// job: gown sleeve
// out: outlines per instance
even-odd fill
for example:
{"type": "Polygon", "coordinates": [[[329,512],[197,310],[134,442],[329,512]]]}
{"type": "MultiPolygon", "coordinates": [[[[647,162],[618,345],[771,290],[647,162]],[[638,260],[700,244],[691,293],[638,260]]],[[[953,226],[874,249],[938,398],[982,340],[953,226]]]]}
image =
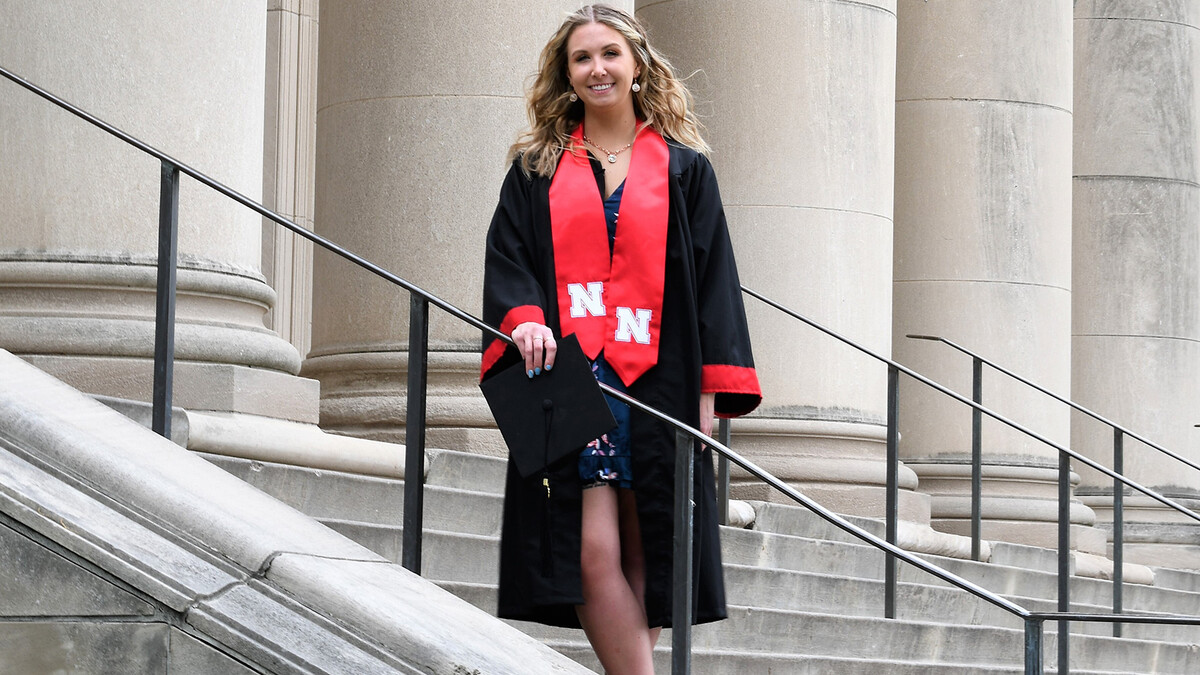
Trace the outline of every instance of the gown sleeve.
{"type": "Polygon", "coordinates": [[[715,409],[718,417],[735,417],[749,413],[758,406],[763,396],[754,366],[741,288],[725,216],[714,171],[706,157],[699,154],[683,177],[687,195],[687,206],[693,241],[697,280],[700,343],[702,354],[701,392],[715,394],[715,409]]]}
{"type": "MultiPolygon", "coordinates": [[[[483,293],[483,321],[509,336],[518,324],[530,321],[545,323],[545,294],[537,278],[538,265],[531,213],[531,181],[514,162],[503,183],[499,200],[490,225],[486,241],[483,293]]],[[[480,379],[486,377],[502,360],[506,363],[517,350],[513,346],[486,332],[483,340],[484,348],[480,379]]]]}

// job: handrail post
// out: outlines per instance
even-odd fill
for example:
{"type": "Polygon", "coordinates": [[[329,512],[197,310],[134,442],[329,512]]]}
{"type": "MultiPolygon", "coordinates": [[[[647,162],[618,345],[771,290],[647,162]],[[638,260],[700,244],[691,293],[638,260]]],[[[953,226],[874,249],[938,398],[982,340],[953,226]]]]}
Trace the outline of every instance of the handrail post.
{"type": "Polygon", "coordinates": [[[171,434],[171,420],[173,385],[177,276],[179,179],[180,175],[178,167],[166,162],[161,162],[158,255],[157,263],[154,374],[152,397],[152,430],[170,440],[171,434]]]}
{"type": "MultiPolygon", "coordinates": [[[[898,537],[898,476],[899,462],[898,441],[899,437],[898,424],[898,402],[899,370],[894,366],[889,366],[888,370],[886,451],[887,455],[886,480],[886,525],[885,538],[889,544],[896,545],[898,537]]],[[[889,552],[885,554],[885,618],[894,619],[896,615],[897,560],[893,554],[889,552]]]]}
{"type": "MultiPolygon", "coordinates": [[[[1069,612],[1070,596],[1070,469],[1069,456],[1065,453],[1059,452],[1058,527],[1058,595],[1057,606],[1059,612],[1069,612]]],[[[1058,624],[1057,646],[1058,656],[1058,675],[1065,675],[1069,674],[1069,621],[1059,619],[1058,624]]]]}
{"type": "Polygon", "coordinates": [[[1040,619],[1026,618],[1025,623],[1025,675],[1043,675],[1043,641],[1044,633],[1043,628],[1044,622],[1040,619]]]}
{"type": "MultiPolygon", "coordinates": [[[[1113,563],[1114,567],[1113,576],[1113,614],[1121,614],[1123,609],[1123,508],[1124,486],[1119,480],[1113,479],[1113,563]]],[[[1124,461],[1123,442],[1124,434],[1120,429],[1114,428],[1113,449],[1114,472],[1120,475],[1124,475],[1124,461]]],[[[1119,622],[1113,622],[1113,637],[1121,637],[1123,625],[1119,622]]]]}
{"type": "MultiPolygon", "coordinates": [[[[718,518],[720,525],[729,525],[730,474],[730,460],[722,454],[718,458],[717,493],[718,518]]],[[[726,418],[721,418],[718,423],[718,441],[727,448],[731,447],[731,435],[730,420],[726,418]]]]}
{"type": "MultiPolygon", "coordinates": [[[[971,489],[971,551],[972,560],[981,561],[982,511],[982,411],[977,407],[972,407],[972,466],[971,489]]],[[[972,400],[978,404],[982,404],[982,375],[983,361],[976,356],[973,360],[973,393],[972,400]]]]}
{"type": "Polygon", "coordinates": [[[421,575],[425,449],[426,407],[428,356],[428,300],[414,292],[410,297],[410,313],[405,436],[406,454],[404,473],[404,504],[403,521],[402,564],[406,569],[421,575]]]}
{"type": "Polygon", "coordinates": [[[673,559],[672,675],[690,675],[693,574],[693,497],[694,467],[692,438],[682,430],[676,430],[676,442],[673,559]]]}

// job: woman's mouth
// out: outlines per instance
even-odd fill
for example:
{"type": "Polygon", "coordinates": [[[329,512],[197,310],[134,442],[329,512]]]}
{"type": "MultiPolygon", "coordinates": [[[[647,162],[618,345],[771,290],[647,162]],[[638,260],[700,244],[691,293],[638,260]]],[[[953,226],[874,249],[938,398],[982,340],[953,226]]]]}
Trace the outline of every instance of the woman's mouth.
{"type": "Polygon", "coordinates": [[[613,83],[605,83],[603,84],[592,85],[588,87],[597,93],[601,93],[605,92],[609,90],[613,87],[613,83]]]}

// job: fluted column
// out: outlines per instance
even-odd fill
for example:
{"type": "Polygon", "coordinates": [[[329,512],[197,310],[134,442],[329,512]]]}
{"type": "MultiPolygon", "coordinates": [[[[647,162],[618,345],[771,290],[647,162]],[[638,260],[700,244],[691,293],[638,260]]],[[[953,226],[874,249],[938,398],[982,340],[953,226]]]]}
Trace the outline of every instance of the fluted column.
{"type": "MultiPolygon", "coordinates": [[[[1197,59],[1200,54],[1200,2],[1079,2],[1075,6],[1075,158],[1073,391],[1079,403],[1194,461],[1200,460],[1200,413],[1200,191],[1200,107],[1198,99],[1197,59]]],[[[1199,527],[1176,513],[1135,494],[1126,497],[1127,560],[1158,565],[1200,567],[1199,527]]],[[[1132,440],[1125,440],[1125,469],[1128,476],[1196,509],[1200,508],[1200,474],[1132,440]]],[[[1112,431],[1096,422],[1078,415],[1072,419],[1072,435],[1080,450],[1111,467],[1112,431]]],[[[1082,471],[1084,499],[1111,523],[1112,483],[1106,476],[1082,471]]]]}
{"type": "MultiPolygon", "coordinates": [[[[971,360],[943,346],[906,339],[907,334],[932,334],[949,338],[1063,395],[1070,392],[1071,212],[1071,3],[1067,0],[1017,0],[1000,4],[947,0],[900,0],[898,38],[894,349],[900,361],[968,396],[971,391],[971,360]]],[[[1057,454],[1053,449],[987,419],[983,426],[983,533],[986,538],[1050,545],[1055,541],[1057,454]]],[[[932,494],[935,527],[958,533],[970,532],[971,409],[908,380],[901,389],[901,457],[919,474],[921,490],[932,494]]],[[[1069,442],[1068,411],[992,371],[984,371],[983,404],[1060,443],[1069,442]]],[[[1078,527],[1073,545],[1102,554],[1102,532],[1078,527]]],[[[1076,504],[1073,520],[1088,526],[1094,515],[1076,504]]]]}
{"type": "MultiPolygon", "coordinates": [[[[485,236],[505,172],[505,153],[525,123],[524,88],[542,47],[577,2],[501,0],[483,11],[476,2],[400,3],[385,0],[356,0],[321,4],[316,197],[316,231],[459,306],[479,313],[485,236]]],[[[315,259],[313,347],[304,370],[322,381],[322,425],[345,434],[403,441],[409,310],[408,294],[321,252],[315,259]]],[[[430,318],[430,445],[500,454],[504,449],[489,412],[478,391],[480,332],[433,309],[430,318]]]]}
{"type": "MultiPolygon", "coordinates": [[[[150,396],[160,168],[157,162],[6,81],[0,88],[0,345],[86,391],[145,400],[150,396]]],[[[259,196],[262,185],[265,14],[261,5],[199,3],[182,0],[148,3],[119,0],[100,7],[72,2],[9,2],[0,13],[0,63],[248,195],[259,196]]],[[[184,177],[180,191],[176,405],[194,409],[244,412],[316,421],[316,385],[291,376],[300,368],[296,350],[262,325],[275,296],[260,274],[261,228],[258,216],[184,177]]]]}
{"type": "MultiPolygon", "coordinates": [[[[883,354],[890,352],[894,95],[896,18],[892,1],[863,2],[671,0],[639,3],[639,13],[658,45],[689,80],[710,144],[744,284],[883,354]]],[[[880,515],[885,505],[881,487],[885,481],[886,369],[875,361],[752,299],[746,298],[755,356],[764,391],[763,405],[752,417],[734,421],[735,447],[772,472],[841,512],[880,515]]],[[[749,483],[734,487],[744,497],[773,499],[772,493],[749,483]]],[[[908,500],[905,516],[920,521],[923,504],[908,500]]],[[[904,469],[903,485],[915,487],[915,475],[904,469]]]]}
{"type": "MultiPolygon", "coordinates": [[[[266,99],[264,145],[263,204],[307,229],[313,228],[313,186],[315,170],[317,41],[319,0],[268,0],[266,50],[266,99]]],[[[263,272],[278,298],[267,318],[267,325],[293,344],[301,355],[307,354],[311,339],[311,300],[313,245],[270,220],[263,219],[263,272]]]]}

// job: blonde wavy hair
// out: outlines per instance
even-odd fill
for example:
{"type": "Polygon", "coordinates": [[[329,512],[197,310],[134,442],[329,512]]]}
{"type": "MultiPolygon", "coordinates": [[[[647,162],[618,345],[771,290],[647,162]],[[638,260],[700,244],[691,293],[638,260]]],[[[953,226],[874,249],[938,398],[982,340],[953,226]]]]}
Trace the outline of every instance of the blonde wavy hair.
{"type": "Polygon", "coordinates": [[[704,154],[709,153],[709,147],[700,134],[700,124],[692,110],[692,97],[667,60],[649,44],[645,28],[632,16],[608,5],[597,4],[582,7],[567,18],[541,52],[537,76],[527,95],[526,107],[530,125],[510,148],[509,159],[520,158],[520,165],[525,172],[550,177],[555,172],[560,156],[571,142],[570,135],[584,118],[583,102],[568,99],[572,91],[568,80],[567,41],[574,28],[589,23],[601,23],[623,35],[631,47],[636,61],[641,68],[641,91],[633,94],[635,112],[646,126],[652,126],[663,135],[704,154]]]}

